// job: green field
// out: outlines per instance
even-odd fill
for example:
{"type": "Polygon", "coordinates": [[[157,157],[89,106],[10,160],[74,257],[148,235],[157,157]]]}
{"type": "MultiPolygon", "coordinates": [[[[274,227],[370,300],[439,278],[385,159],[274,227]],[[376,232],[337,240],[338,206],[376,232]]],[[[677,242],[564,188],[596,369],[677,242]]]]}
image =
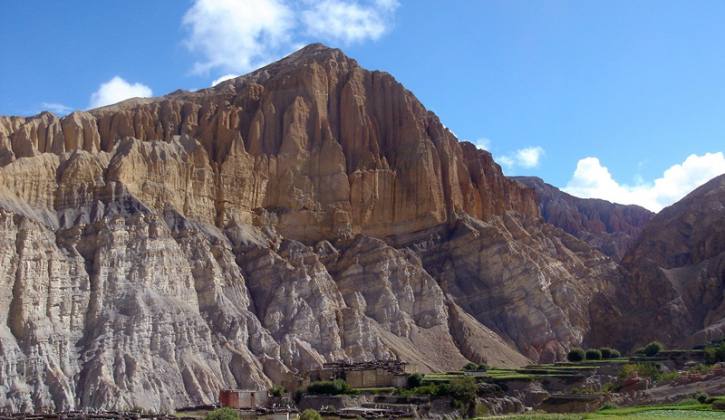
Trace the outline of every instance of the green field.
{"type": "Polygon", "coordinates": [[[596,420],[619,419],[645,420],[666,419],[682,419],[686,420],[707,419],[725,419],[725,411],[717,411],[713,410],[710,404],[702,404],[692,401],[676,404],[649,406],[639,406],[633,407],[604,409],[593,413],[568,414],[536,413],[517,415],[489,417],[483,417],[482,419],[535,420],[580,420],[589,419],[596,420]]]}

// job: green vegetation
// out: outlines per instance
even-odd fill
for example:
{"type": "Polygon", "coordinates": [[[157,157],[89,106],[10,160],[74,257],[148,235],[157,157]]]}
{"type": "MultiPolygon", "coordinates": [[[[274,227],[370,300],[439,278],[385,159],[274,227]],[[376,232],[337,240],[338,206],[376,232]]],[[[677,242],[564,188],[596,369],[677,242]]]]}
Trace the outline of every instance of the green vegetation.
{"type": "Polygon", "coordinates": [[[312,382],[307,388],[307,393],[311,394],[320,395],[330,395],[349,394],[353,394],[357,392],[350,387],[343,379],[337,379],[332,381],[322,381],[312,382]]]}
{"type": "Polygon", "coordinates": [[[660,342],[656,341],[652,341],[643,348],[643,354],[649,357],[652,357],[656,355],[661,351],[664,350],[664,347],[660,342]]]}
{"type": "Polygon", "coordinates": [[[454,408],[466,408],[475,402],[477,387],[475,380],[470,377],[463,377],[459,376],[452,379],[448,382],[439,382],[431,383],[408,389],[398,389],[397,393],[404,396],[429,395],[439,397],[451,397],[454,408]]]}
{"type": "Polygon", "coordinates": [[[286,392],[286,390],[282,387],[278,385],[274,385],[269,391],[270,395],[274,397],[282,397],[286,392]]]}
{"type": "Polygon", "coordinates": [[[407,378],[407,387],[410,388],[415,388],[421,386],[423,382],[423,375],[419,373],[414,373],[407,378]]]}
{"type": "Polygon", "coordinates": [[[470,362],[463,366],[462,370],[465,371],[485,371],[489,368],[486,364],[482,363],[483,364],[476,364],[470,362]]]}
{"type": "Polygon", "coordinates": [[[313,409],[306,409],[300,414],[299,419],[300,420],[322,420],[322,416],[315,410],[313,409]]]}
{"type": "Polygon", "coordinates": [[[608,347],[604,347],[600,349],[600,351],[603,359],[607,360],[611,359],[615,359],[621,357],[621,353],[617,350],[613,348],[608,347]]]}
{"type": "Polygon", "coordinates": [[[240,418],[238,411],[227,407],[216,409],[206,415],[205,420],[239,420],[240,418]]]}
{"type": "Polygon", "coordinates": [[[649,420],[662,419],[677,419],[684,420],[707,419],[725,419],[725,412],[718,411],[715,407],[718,398],[711,403],[701,403],[695,400],[691,400],[673,404],[626,407],[622,408],[612,407],[607,407],[592,413],[559,414],[551,413],[535,413],[497,417],[512,420],[572,420],[595,419],[605,420],[610,419],[649,420]]]}
{"type": "Polygon", "coordinates": [[[585,354],[586,360],[601,360],[602,358],[602,353],[600,350],[596,349],[587,349],[585,354]]]}
{"type": "Polygon", "coordinates": [[[713,345],[709,345],[704,348],[706,362],[712,364],[719,362],[725,362],[725,343],[721,343],[717,346],[713,345]]]}
{"type": "Polygon", "coordinates": [[[622,367],[619,374],[619,379],[624,380],[636,376],[650,379],[655,382],[661,379],[663,374],[655,363],[638,363],[634,364],[627,364],[622,367]]]}
{"type": "Polygon", "coordinates": [[[567,359],[571,362],[579,362],[584,360],[586,356],[586,354],[583,349],[579,348],[575,348],[571,350],[570,350],[568,354],[567,355],[567,359]]]}

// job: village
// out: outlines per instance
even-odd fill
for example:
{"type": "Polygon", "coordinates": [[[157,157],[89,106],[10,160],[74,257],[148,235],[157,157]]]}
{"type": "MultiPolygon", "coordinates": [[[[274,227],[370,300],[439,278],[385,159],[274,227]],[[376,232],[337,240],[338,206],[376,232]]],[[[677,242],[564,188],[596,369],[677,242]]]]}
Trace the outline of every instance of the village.
{"type": "Polygon", "coordinates": [[[621,356],[618,351],[609,348],[595,349],[573,349],[568,356],[569,360],[546,364],[533,364],[519,368],[501,368],[469,363],[457,371],[420,373],[420,367],[398,360],[385,360],[358,362],[338,361],[323,364],[320,368],[294,374],[284,383],[268,389],[221,389],[215,404],[203,406],[178,408],[175,413],[121,412],[82,412],[0,415],[0,420],[83,419],[158,419],[213,420],[262,419],[381,418],[481,418],[532,413],[596,413],[598,418],[610,414],[615,417],[628,407],[659,406],[677,404],[695,404],[701,410],[725,411],[725,349],[725,343],[715,343],[691,349],[664,349],[660,343],[651,343],[629,356],[621,356]]]}
{"type": "MultiPolygon", "coordinates": [[[[309,415],[334,418],[429,418],[458,417],[465,418],[524,413],[602,413],[623,407],[677,403],[683,401],[695,401],[714,410],[725,409],[725,400],[719,398],[725,391],[725,344],[715,343],[697,348],[665,350],[660,343],[652,343],[629,356],[622,356],[614,349],[571,350],[568,360],[549,364],[534,364],[516,369],[507,369],[469,363],[458,371],[420,374],[413,365],[397,360],[368,361],[355,363],[342,361],[326,363],[319,369],[304,372],[284,388],[276,387],[270,390],[221,390],[217,407],[235,410],[241,418],[262,416],[271,419],[290,419],[309,415]]],[[[181,411],[177,415],[203,417],[209,412],[181,411]]]]}

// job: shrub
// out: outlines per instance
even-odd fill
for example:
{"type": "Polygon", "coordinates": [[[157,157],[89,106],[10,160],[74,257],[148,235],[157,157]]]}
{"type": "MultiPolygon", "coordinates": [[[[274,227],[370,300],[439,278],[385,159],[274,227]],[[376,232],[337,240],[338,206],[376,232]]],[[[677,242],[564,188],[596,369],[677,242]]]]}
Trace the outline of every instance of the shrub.
{"type": "Polygon", "coordinates": [[[602,354],[600,350],[596,349],[587,349],[585,354],[586,360],[601,360],[602,358],[602,354]]]}
{"type": "Polygon", "coordinates": [[[240,418],[238,411],[228,407],[216,409],[206,415],[205,420],[239,420],[240,418]]]}
{"type": "Polygon", "coordinates": [[[703,392],[697,392],[694,396],[695,400],[702,404],[708,403],[707,402],[709,398],[708,394],[703,392]]]}
{"type": "Polygon", "coordinates": [[[445,383],[438,385],[437,395],[442,396],[451,396],[453,405],[456,408],[465,408],[470,406],[475,401],[476,397],[477,386],[473,378],[467,377],[452,379],[449,383],[445,383]]]}
{"type": "Polygon", "coordinates": [[[269,391],[270,395],[274,397],[282,397],[286,392],[286,391],[283,387],[276,385],[274,385],[269,391]]]}
{"type": "Polygon", "coordinates": [[[315,410],[313,409],[305,409],[301,414],[299,417],[299,420],[322,420],[322,416],[315,410]]]}
{"type": "Polygon", "coordinates": [[[352,389],[349,386],[343,379],[337,379],[332,381],[323,381],[313,382],[307,387],[307,391],[309,394],[326,395],[332,395],[347,394],[352,393],[352,389]]]}
{"type": "Polygon", "coordinates": [[[423,375],[419,373],[416,373],[409,376],[408,375],[407,382],[407,387],[410,388],[414,388],[418,387],[422,385],[423,375]]]}
{"type": "Polygon", "coordinates": [[[484,371],[484,372],[488,370],[489,368],[488,364],[482,363],[480,365],[479,363],[477,370],[480,371],[484,371]]]}
{"type": "Polygon", "coordinates": [[[624,380],[634,376],[638,376],[644,378],[648,378],[654,381],[657,381],[661,379],[663,375],[655,363],[639,363],[637,364],[626,364],[622,366],[619,375],[620,380],[624,380]]]}
{"type": "Polygon", "coordinates": [[[653,341],[648,344],[644,347],[643,351],[645,355],[650,357],[654,356],[664,349],[664,347],[661,343],[657,341],[653,341]]]}
{"type": "Polygon", "coordinates": [[[470,362],[463,366],[462,370],[467,371],[475,371],[478,369],[478,365],[474,363],[470,362]]]}
{"type": "Polygon", "coordinates": [[[600,349],[601,354],[603,359],[612,359],[617,358],[621,356],[621,353],[617,350],[609,347],[605,347],[600,349]]]}
{"type": "Polygon", "coordinates": [[[718,362],[717,351],[715,347],[713,346],[706,346],[703,350],[704,352],[705,362],[709,364],[713,364],[717,362],[718,362]]]}
{"type": "Polygon", "coordinates": [[[567,359],[571,362],[579,362],[584,360],[586,355],[583,349],[579,348],[573,348],[567,355],[567,359]]]}

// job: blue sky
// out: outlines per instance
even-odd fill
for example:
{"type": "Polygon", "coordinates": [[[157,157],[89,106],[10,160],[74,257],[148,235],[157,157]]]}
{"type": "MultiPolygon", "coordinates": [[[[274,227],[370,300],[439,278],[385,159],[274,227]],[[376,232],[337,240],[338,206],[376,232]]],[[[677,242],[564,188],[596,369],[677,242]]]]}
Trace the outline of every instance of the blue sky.
{"type": "Polygon", "coordinates": [[[30,115],[45,109],[67,112],[72,109],[84,109],[130,95],[162,95],[178,88],[195,89],[209,86],[213,80],[228,74],[240,74],[313,41],[339,47],[367,68],[386,70],[404,84],[461,139],[470,139],[491,151],[509,175],[536,175],[575,194],[644,205],[655,211],[681,197],[695,186],[725,169],[725,1],[588,1],[460,0],[456,1],[396,0],[170,0],[109,2],[87,1],[60,2],[23,0],[3,2],[4,23],[0,27],[3,63],[0,69],[0,115],[30,115]]]}

